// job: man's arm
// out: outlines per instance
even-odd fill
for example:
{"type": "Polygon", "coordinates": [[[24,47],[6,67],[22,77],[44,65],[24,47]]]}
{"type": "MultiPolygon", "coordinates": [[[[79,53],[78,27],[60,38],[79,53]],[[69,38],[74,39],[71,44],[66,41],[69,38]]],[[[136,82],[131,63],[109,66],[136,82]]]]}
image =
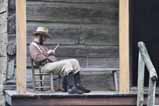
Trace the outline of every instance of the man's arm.
{"type": "Polygon", "coordinates": [[[40,62],[44,61],[48,59],[48,55],[44,55],[44,54],[40,52],[41,51],[37,49],[39,48],[37,48],[33,45],[31,43],[29,50],[30,48],[30,54],[32,58],[35,62],[40,62]]]}

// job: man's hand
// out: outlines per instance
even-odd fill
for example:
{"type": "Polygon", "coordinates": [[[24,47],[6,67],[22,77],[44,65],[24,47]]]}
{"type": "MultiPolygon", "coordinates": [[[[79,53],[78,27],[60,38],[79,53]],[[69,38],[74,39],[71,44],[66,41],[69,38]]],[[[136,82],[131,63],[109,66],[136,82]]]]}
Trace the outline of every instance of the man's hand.
{"type": "Polygon", "coordinates": [[[55,55],[56,48],[57,49],[60,45],[58,43],[54,49],[47,50],[49,51],[47,53],[50,55],[55,55]]]}
{"type": "Polygon", "coordinates": [[[48,55],[50,55],[55,54],[55,50],[50,49],[49,51],[48,49],[48,53],[47,51],[48,55]]]}

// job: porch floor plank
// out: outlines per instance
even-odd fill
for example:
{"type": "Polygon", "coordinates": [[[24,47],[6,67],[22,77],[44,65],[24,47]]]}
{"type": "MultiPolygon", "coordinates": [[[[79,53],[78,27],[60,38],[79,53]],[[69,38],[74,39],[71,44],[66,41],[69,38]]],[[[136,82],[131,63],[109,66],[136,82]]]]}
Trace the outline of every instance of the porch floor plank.
{"type": "Polygon", "coordinates": [[[78,96],[76,95],[81,96],[94,96],[92,95],[97,96],[115,96],[130,95],[136,95],[136,93],[134,92],[132,92],[128,94],[120,93],[116,91],[91,91],[90,93],[78,94],[69,94],[66,92],[58,92],[44,91],[43,92],[37,91],[28,91],[24,94],[19,94],[15,91],[17,90],[6,90],[5,93],[11,96],[78,96]]]}
{"type": "MultiPolygon", "coordinates": [[[[14,90],[6,90],[5,93],[6,102],[10,105],[8,106],[136,106],[137,95],[136,92],[124,93],[115,92],[105,91],[92,91],[91,93],[79,94],[70,94],[62,92],[37,92],[29,91],[29,90],[24,94],[19,94],[14,90]]],[[[156,105],[158,105],[159,103],[159,94],[156,94],[156,105]]],[[[147,99],[147,95],[145,95],[144,104],[146,104],[147,99]]]]}

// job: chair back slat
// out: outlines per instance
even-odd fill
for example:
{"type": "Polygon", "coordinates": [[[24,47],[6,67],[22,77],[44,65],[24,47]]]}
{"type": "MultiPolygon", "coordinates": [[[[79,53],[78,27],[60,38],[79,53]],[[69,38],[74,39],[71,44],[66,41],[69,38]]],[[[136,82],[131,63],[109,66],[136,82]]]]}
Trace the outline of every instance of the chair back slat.
{"type": "Polygon", "coordinates": [[[36,90],[36,80],[35,75],[36,71],[35,73],[35,68],[37,68],[39,72],[38,73],[40,74],[38,75],[40,80],[41,80],[40,85],[40,90],[43,90],[43,84],[42,79],[43,81],[43,75],[41,71],[41,66],[36,64],[35,63],[33,59],[31,57],[31,63],[32,73],[33,85],[33,89],[36,90]]]}

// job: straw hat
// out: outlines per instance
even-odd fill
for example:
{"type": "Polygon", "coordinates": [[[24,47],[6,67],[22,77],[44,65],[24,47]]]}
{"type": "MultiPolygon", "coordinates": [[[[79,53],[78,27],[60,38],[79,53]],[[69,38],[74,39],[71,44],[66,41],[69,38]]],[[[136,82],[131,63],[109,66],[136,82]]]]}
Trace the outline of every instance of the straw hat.
{"type": "Polygon", "coordinates": [[[37,27],[36,32],[33,33],[34,36],[40,36],[38,35],[43,36],[49,37],[48,32],[48,28],[44,27],[37,27]]]}

